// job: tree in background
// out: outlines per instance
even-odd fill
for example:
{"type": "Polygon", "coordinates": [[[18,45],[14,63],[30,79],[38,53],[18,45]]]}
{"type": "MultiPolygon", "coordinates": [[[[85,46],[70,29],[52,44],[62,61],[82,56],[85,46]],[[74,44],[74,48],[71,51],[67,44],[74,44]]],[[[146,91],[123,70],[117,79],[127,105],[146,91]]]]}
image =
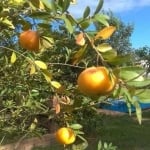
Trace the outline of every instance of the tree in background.
{"type": "MultiPolygon", "coordinates": [[[[116,49],[116,50],[119,55],[123,55],[131,53],[132,49],[133,51],[132,45],[130,39],[131,36],[133,32],[134,28],[134,26],[133,25],[129,23],[127,24],[125,23],[120,19],[115,16],[113,12],[109,11],[110,12],[104,12],[106,11],[102,12],[107,15],[108,16],[109,16],[110,25],[113,25],[117,27],[117,31],[112,35],[108,41],[112,46],[112,47],[116,49]]],[[[96,23],[96,28],[99,29],[103,26],[98,25],[100,24],[99,23],[96,23]]]]}
{"type": "Polygon", "coordinates": [[[140,63],[140,61],[144,68],[145,67],[147,70],[147,75],[150,71],[150,47],[146,46],[145,46],[143,47],[142,47],[138,49],[135,50],[135,52],[137,59],[136,57],[137,60],[136,61],[140,63]]]}
{"type": "MultiPolygon", "coordinates": [[[[118,54],[123,55],[131,53],[132,49],[133,51],[132,45],[130,41],[130,38],[132,34],[134,29],[133,27],[134,26],[130,24],[126,24],[120,20],[118,20],[118,28],[117,32],[113,35],[112,36],[110,39],[110,42],[113,47],[115,47],[118,53],[118,54]]],[[[114,19],[112,16],[112,20],[114,19]]]]}

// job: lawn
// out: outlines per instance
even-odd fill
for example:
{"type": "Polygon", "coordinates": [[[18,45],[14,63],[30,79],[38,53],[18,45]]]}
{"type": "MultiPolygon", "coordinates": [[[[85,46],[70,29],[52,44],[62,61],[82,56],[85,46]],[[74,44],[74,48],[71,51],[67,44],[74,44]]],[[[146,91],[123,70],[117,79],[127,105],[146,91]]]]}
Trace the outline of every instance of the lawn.
{"type": "MultiPolygon", "coordinates": [[[[117,150],[149,150],[150,148],[150,111],[146,111],[144,112],[143,113],[143,120],[142,125],[139,125],[134,114],[131,117],[127,115],[123,116],[106,116],[104,115],[100,117],[97,117],[98,120],[98,118],[102,120],[102,126],[101,124],[98,128],[98,124],[95,126],[97,127],[93,129],[93,134],[92,131],[91,126],[89,130],[91,133],[88,132],[86,137],[89,141],[89,148],[88,146],[87,150],[96,150],[98,140],[101,140],[109,143],[110,142],[114,143],[112,144],[116,146],[117,146],[117,150]],[[95,132],[96,130],[96,134],[95,132]]],[[[43,148],[34,148],[34,150],[63,150],[63,147],[56,145],[52,145],[54,146],[43,148]]]]}
{"type": "Polygon", "coordinates": [[[149,150],[150,148],[150,111],[147,111],[143,113],[143,120],[142,125],[139,125],[135,119],[135,118],[134,114],[133,117],[126,116],[118,117],[109,117],[111,116],[104,117],[103,126],[101,130],[101,134],[100,136],[103,141],[107,141],[111,142],[118,147],[119,150],[149,150]]]}

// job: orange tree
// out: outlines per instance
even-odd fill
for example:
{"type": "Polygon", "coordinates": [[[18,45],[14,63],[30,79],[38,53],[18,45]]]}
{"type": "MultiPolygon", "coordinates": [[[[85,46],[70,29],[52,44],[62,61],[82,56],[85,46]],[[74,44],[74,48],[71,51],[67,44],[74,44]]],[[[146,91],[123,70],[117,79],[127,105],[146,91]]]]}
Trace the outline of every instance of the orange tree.
{"type": "MultiPolygon", "coordinates": [[[[57,123],[59,129],[61,127],[69,128],[68,132],[63,132],[68,139],[70,134],[69,130],[71,129],[73,137],[73,142],[78,137],[86,143],[86,139],[81,136],[83,133],[81,130],[83,126],[77,122],[83,110],[89,110],[94,109],[96,105],[111,99],[124,99],[129,109],[129,114],[131,114],[131,106],[135,106],[138,121],[141,125],[142,115],[141,108],[139,102],[149,102],[148,96],[149,90],[144,88],[150,84],[149,80],[144,78],[145,71],[141,66],[136,66],[131,55],[118,56],[114,47],[106,42],[117,29],[114,25],[109,24],[109,17],[101,12],[103,0],[100,0],[92,14],[90,7],[86,7],[81,18],[76,18],[71,15],[68,10],[71,0],[65,0],[4,0],[0,2],[0,65],[1,63],[0,74],[1,78],[0,83],[0,126],[1,138],[11,135],[19,136],[20,135],[44,134],[51,130],[51,126],[52,122],[57,123]],[[90,31],[90,27],[98,22],[100,26],[99,30],[90,31]],[[90,67],[96,69],[88,71],[90,67]]],[[[66,138],[61,141],[66,141],[66,138]]]]}

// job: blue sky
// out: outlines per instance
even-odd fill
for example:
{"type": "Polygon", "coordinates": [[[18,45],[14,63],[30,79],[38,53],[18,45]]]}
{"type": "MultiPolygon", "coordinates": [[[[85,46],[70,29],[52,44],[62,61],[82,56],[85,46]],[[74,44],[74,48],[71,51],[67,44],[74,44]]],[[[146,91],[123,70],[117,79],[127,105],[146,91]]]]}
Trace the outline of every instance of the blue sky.
{"type": "MultiPolygon", "coordinates": [[[[144,46],[149,46],[150,48],[150,0],[104,0],[104,4],[103,9],[106,10],[112,10],[118,18],[119,17],[123,22],[128,23],[130,23],[134,25],[134,30],[132,35],[131,38],[132,47],[135,48],[143,47],[144,46]]],[[[99,0],[77,0],[77,4],[71,6],[69,11],[75,16],[79,17],[82,16],[84,10],[86,6],[90,6],[91,10],[95,11],[93,10],[96,8],[98,1],[99,0]]]]}

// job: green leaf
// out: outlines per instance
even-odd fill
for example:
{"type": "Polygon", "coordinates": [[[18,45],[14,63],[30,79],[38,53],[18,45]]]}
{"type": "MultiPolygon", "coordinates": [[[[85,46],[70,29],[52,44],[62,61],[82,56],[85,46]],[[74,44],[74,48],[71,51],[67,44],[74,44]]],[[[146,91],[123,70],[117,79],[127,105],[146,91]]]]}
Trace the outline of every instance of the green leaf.
{"type": "Polygon", "coordinates": [[[112,50],[111,44],[110,46],[108,43],[101,43],[103,44],[99,44],[96,48],[98,51],[102,52],[106,52],[112,50]]]}
{"type": "Polygon", "coordinates": [[[121,67],[120,70],[120,77],[125,80],[127,80],[127,85],[135,87],[141,87],[146,86],[150,84],[150,81],[149,80],[145,80],[143,76],[142,75],[145,71],[146,70],[140,67],[134,66],[129,66],[127,67],[121,67]]]}
{"type": "Polygon", "coordinates": [[[40,9],[44,9],[44,7],[43,3],[39,0],[32,0],[28,1],[30,2],[32,8],[35,9],[37,8],[40,9]],[[34,7],[35,7],[36,8],[34,8],[34,7]]]}
{"type": "Polygon", "coordinates": [[[143,123],[142,122],[142,112],[141,108],[139,104],[136,104],[135,106],[136,110],[136,114],[139,124],[143,123]]]}
{"type": "Polygon", "coordinates": [[[14,52],[13,51],[11,57],[10,61],[12,64],[15,63],[16,59],[16,53],[14,52]]]}
{"type": "Polygon", "coordinates": [[[96,14],[93,19],[93,21],[97,21],[104,25],[108,27],[109,25],[108,20],[110,18],[106,15],[100,14],[96,14]]]}
{"type": "Polygon", "coordinates": [[[84,13],[83,14],[83,18],[87,18],[89,16],[90,12],[90,7],[88,5],[85,9],[84,13]]]}
{"type": "Polygon", "coordinates": [[[99,139],[98,146],[97,150],[102,150],[102,143],[99,139]]]}
{"type": "Polygon", "coordinates": [[[39,91],[35,89],[33,89],[30,93],[30,94],[32,97],[37,96],[39,96],[39,91]]]}
{"type": "Polygon", "coordinates": [[[62,17],[65,22],[66,27],[67,29],[70,33],[71,35],[73,32],[73,27],[71,21],[68,19],[71,19],[66,16],[68,15],[63,15],[62,17]]]}
{"type": "Polygon", "coordinates": [[[100,54],[102,55],[105,60],[106,58],[106,61],[109,61],[111,59],[116,58],[117,54],[117,51],[114,49],[112,49],[103,53],[100,54]]]}
{"type": "Polygon", "coordinates": [[[82,47],[75,53],[71,59],[72,64],[76,64],[79,63],[84,56],[86,52],[87,44],[85,44],[84,47],[82,47]]]}
{"type": "Polygon", "coordinates": [[[34,63],[41,69],[47,69],[47,65],[42,61],[38,60],[35,60],[34,63]]]}
{"type": "Polygon", "coordinates": [[[124,95],[126,98],[126,102],[130,112],[129,112],[131,116],[131,104],[135,107],[136,111],[136,114],[139,124],[141,124],[142,118],[142,112],[139,102],[136,97],[132,97],[129,91],[127,90],[129,89],[123,88],[121,89],[124,91],[122,91],[124,95]]]}
{"type": "Polygon", "coordinates": [[[3,6],[0,6],[0,14],[2,12],[3,8],[3,6]]]}
{"type": "Polygon", "coordinates": [[[12,8],[12,4],[14,6],[19,6],[23,5],[25,1],[23,0],[9,0],[8,2],[9,6],[10,4],[12,8]]]}
{"type": "Polygon", "coordinates": [[[43,3],[49,10],[53,11],[53,13],[56,13],[56,7],[55,0],[41,0],[43,3]]]}
{"type": "Polygon", "coordinates": [[[68,9],[70,4],[70,0],[64,0],[62,4],[62,12],[63,14],[66,10],[67,12],[67,8],[68,9]]]}
{"type": "Polygon", "coordinates": [[[75,144],[77,145],[74,144],[72,146],[72,150],[85,150],[88,146],[88,142],[86,141],[87,142],[83,142],[79,144],[75,144]]]}
{"type": "MultiPolygon", "coordinates": [[[[137,81],[144,81],[144,80],[143,76],[139,76],[141,75],[134,71],[128,71],[120,69],[120,75],[119,73],[120,78],[125,79],[123,80],[137,81]]],[[[129,83],[129,82],[128,81],[128,83],[129,83]]]]}
{"type": "Polygon", "coordinates": [[[74,130],[76,135],[83,135],[86,134],[82,131],[78,130],[74,130]]]}
{"type": "Polygon", "coordinates": [[[41,42],[41,49],[47,49],[52,47],[54,42],[53,38],[44,36],[42,36],[41,39],[40,44],[41,42]]]}
{"type": "Polygon", "coordinates": [[[21,18],[22,19],[20,19],[16,22],[20,24],[23,26],[22,30],[27,30],[31,28],[31,24],[30,23],[26,21],[21,18]]]}
{"type": "Polygon", "coordinates": [[[130,117],[131,115],[132,110],[131,107],[131,103],[128,102],[130,101],[126,101],[126,103],[128,110],[130,117]]]}
{"type": "Polygon", "coordinates": [[[36,117],[33,122],[31,124],[29,128],[30,131],[32,131],[36,128],[38,121],[36,117]]]}
{"type": "Polygon", "coordinates": [[[35,65],[32,64],[30,68],[30,75],[31,75],[35,74],[36,70],[35,65]]]}
{"type": "Polygon", "coordinates": [[[136,114],[139,124],[141,124],[142,120],[142,112],[141,107],[138,101],[137,100],[136,98],[135,100],[133,96],[133,106],[134,106],[136,110],[136,114]]]}
{"type": "Polygon", "coordinates": [[[89,26],[91,22],[91,20],[89,19],[85,19],[87,20],[84,20],[79,23],[82,28],[83,29],[87,29],[89,26]]]}
{"type": "Polygon", "coordinates": [[[88,144],[86,139],[82,136],[81,135],[77,135],[81,140],[88,144]]]}
{"type": "Polygon", "coordinates": [[[36,128],[36,124],[35,123],[31,123],[30,127],[29,128],[30,131],[32,131],[36,128]]]}
{"type": "Polygon", "coordinates": [[[115,65],[121,65],[128,62],[131,62],[132,57],[130,56],[132,55],[125,55],[123,56],[118,56],[111,59],[108,59],[107,62],[108,62],[115,65]]]}
{"type": "Polygon", "coordinates": [[[101,9],[103,5],[103,0],[99,0],[99,2],[96,9],[94,13],[95,14],[99,13],[99,12],[101,9]]]}
{"type": "Polygon", "coordinates": [[[72,25],[72,26],[76,25],[76,21],[74,17],[73,19],[73,16],[69,14],[66,14],[66,16],[72,25]]]}
{"type": "Polygon", "coordinates": [[[105,141],[104,144],[104,149],[108,149],[108,145],[105,141]]]}
{"type": "Polygon", "coordinates": [[[84,150],[88,147],[88,143],[86,139],[80,135],[77,135],[77,137],[81,139],[83,142],[78,144],[73,144],[72,146],[72,150],[84,150]]]}
{"type": "Polygon", "coordinates": [[[126,67],[120,67],[121,70],[126,71],[134,71],[140,74],[145,72],[145,69],[139,66],[128,66],[126,67]]]}
{"type": "Polygon", "coordinates": [[[138,101],[142,103],[150,103],[150,95],[149,97],[150,93],[150,89],[138,89],[140,90],[136,90],[136,96],[138,97],[138,101]]]}
{"type": "Polygon", "coordinates": [[[51,85],[57,89],[58,89],[62,86],[61,85],[59,82],[55,81],[51,81],[51,85]]]}
{"type": "Polygon", "coordinates": [[[15,29],[15,28],[11,21],[5,18],[6,19],[4,19],[1,21],[0,22],[2,24],[5,26],[9,27],[7,28],[15,29]]]}
{"type": "MultiPolygon", "coordinates": [[[[147,79],[143,81],[129,81],[128,80],[127,85],[137,87],[139,88],[144,87],[150,85],[150,79],[147,79]]],[[[142,76],[141,79],[139,76],[139,80],[143,80],[142,76]]],[[[137,79],[138,79],[138,78],[137,77],[137,79]]]]}
{"type": "Polygon", "coordinates": [[[46,19],[50,17],[50,14],[46,12],[34,12],[30,15],[28,16],[33,17],[39,19],[46,19]]]}
{"type": "Polygon", "coordinates": [[[42,70],[42,72],[47,82],[50,83],[51,82],[52,74],[47,70],[42,70]]]}
{"type": "Polygon", "coordinates": [[[131,106],[132,102],[132,98],[129,91],[125,88],[121,88],[121,92],[120,90],[121,96],[122,94],[125,98],[127,107],[128,107],[129,114],[130,116],[132,111],[131,106]]]}
{"type": "Polygon", "coordinates": [[[83,126],[79,124],[73,124],[69,126],[71,128],[75,130],[79,130],[79,129],[83,128],[83,126]]]}
{"type": "Polygon", "coordinates": [[[59,2],[57,4],[60,10],[61,8],[62,10],[63,5],[63,1],[61,0],[56,1],[59,2]]]}

